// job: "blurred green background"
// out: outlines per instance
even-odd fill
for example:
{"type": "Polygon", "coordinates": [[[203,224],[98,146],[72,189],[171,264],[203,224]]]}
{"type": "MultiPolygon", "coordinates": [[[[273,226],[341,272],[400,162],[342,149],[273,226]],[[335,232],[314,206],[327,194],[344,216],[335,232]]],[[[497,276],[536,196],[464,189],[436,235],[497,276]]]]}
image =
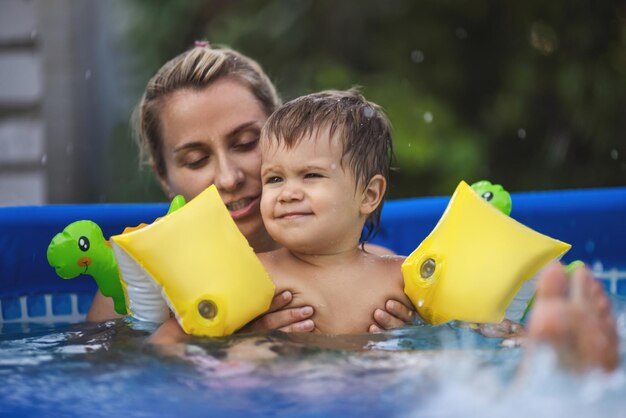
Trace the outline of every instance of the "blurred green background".
{"type": "MultiPolygon", "coordinates": [[[[138,99],[147,80],[167,60],[190,47],[198,38],[232,47],[258,60],[276,84],[283,100],[322,89],[361,86],[366,97],[384,107],[393,123],[396,159],[390,189],[390,198],[450,194],[461,178],[471,182],[486,178],[502,184],[511,191],[619,186],[626,184],[626,4],[616,1],[552,0],[505,1],[471,0],[309,1],[131,0],[132,19],[128,27],[127,45],[135,59],[135,94],[138,99]]],[[[137,176],[137,159],[127,120],[120,120],[110,151],[114,161],[106,192],[108,201],[160,200],[164,199],[148,168],[137,176]]]]}

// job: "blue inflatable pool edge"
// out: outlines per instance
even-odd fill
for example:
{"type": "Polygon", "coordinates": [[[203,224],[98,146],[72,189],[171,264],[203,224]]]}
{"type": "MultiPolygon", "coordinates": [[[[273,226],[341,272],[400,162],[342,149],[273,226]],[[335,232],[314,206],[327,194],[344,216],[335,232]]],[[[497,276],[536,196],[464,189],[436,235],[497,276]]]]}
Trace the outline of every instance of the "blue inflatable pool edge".
{"type": "MultiPolygon", "coordinates": [[[[126,227],[150,222],[167,212],[168,206],[165,202],[142,204],[97,204],[0,207],[0,322],[79,321],[87,311],[96,288],[94,280],[87,276],[69,280],[60,279],[48,264],[46,256],[47,247],[52,237],[70,223],[82,219],[90,219],[101,226],[106,238],[121,232],[126,227]]],[[[513,207],[511,216],[520,222],[542,233],[572,244],[572,248],[564,258],[564,262],[579,259],[588,264],[610,293],[626,295],[626,187],[612,188],[512,193],[513,207]]],[[[400,254],[409,254],[434,227],[449,201],[449,196],[441,197],[422,197],[387,201],[384,206],[380,230],[373,242],[387,247],[400,254]]]]}

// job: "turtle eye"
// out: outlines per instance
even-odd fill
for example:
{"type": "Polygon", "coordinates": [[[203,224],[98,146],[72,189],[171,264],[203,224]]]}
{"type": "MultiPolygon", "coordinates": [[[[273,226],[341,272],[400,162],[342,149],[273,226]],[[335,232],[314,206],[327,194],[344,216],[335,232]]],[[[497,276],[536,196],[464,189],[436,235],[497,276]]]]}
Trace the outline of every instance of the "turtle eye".
{"type": "Polygon", "coordinates": [[[78,245],[81,251],[85,252],[89,250],[90,244],[90,243],[87,237],[83,236],[81,236],[78,240],[78,245]]]}
{"type": "Polygon", "coordinates": [[[482,198],[489,202],[490,201],[491,201],[493,197],[493,193],[489,191],[482,193],[482,198]]]}

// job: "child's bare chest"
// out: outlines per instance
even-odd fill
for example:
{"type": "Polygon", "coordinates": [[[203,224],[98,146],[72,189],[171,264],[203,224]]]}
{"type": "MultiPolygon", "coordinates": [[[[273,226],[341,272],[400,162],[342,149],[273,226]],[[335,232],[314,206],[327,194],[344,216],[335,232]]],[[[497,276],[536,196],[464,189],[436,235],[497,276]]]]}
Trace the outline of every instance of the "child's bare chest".
{"type": "Polygon", "coordinates": [[[316,332],[338,334],[368,332],[369,326],[374,323],[373,315],[376,308],[384,309],[385,304],[388,299],[394,299],[404,302],[406,299],[400,283],[395,277],[386,276],[384,271],[362,271],[358,269],[349,273],[340,270],[334,271],[327,271],[323,275],[312,271],[301,271],[297,277],[283,276],[274,278],[278,292],[285,290],[290,290],[294,297],[289,307],[312,306],[315,312],[313,318],[316,332]]]}

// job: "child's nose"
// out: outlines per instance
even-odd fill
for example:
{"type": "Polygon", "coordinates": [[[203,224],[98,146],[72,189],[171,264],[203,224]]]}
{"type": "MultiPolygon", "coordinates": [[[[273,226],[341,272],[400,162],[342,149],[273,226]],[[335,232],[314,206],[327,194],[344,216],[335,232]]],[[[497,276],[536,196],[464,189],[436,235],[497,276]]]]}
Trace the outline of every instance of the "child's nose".
{"type": "Polygon", "coordinates": [[[283,187],[279,196],[279,202],[289,202],[302,199],[303,194],[301,190],[297,185],[291,182],[287,182],[283,187]]]}

